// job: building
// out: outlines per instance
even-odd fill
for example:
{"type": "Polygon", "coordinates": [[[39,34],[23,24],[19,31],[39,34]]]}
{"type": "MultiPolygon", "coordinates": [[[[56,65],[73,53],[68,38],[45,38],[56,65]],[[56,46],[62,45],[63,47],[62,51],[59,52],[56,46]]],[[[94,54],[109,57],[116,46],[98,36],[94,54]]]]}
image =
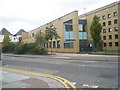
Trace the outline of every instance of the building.
{"type": "Polygon", "coordinates": [[[15,43],[20,42],[22,38],[21,39],[22,33],[23,32],[25,32],[25,30],[21,29],[14,35],[10,33],[7,29],[3,28],[0,32],[0,46],[2,46],[3,38],[4,40],[4,35],[7,33],[8,34],[11,41],[11,42],[15,43]]]}
{"type": "Polygon", "coordinates": [[[26,30],[20,29],[14,36],[13,34],[12,41],[14,43],[21,42],[22,40],[22,33],[27,31],[24,31],[26,30]]]}
{"type": "Polygon", "coordinates": [[[45,32],[46,27],[52,24],[57,28],[57,31],[59,35],[61,38],[57,40],[53,40],[53,42],[48,42],[47,45],[44,45],[50,49],[52,47],[54,52],[71,52],[78,53],[82,51],[92,51],[93,49],[93,42],[90,33],[90,28],[94,15],[100,16],[99,17],[99,21],[102,25],[103,27],[101,35],[102,37],[103,42],[100,46],[104,49],[102,50],[118,50],[119,45],[118,38],[120,37],[118,33],[120,32],[118,25],[120,21],[120,19],[118,19],[120,13],[118,10],[118,9],[120,5],[120,0],[119,2],[115,2],[111,4],[105,6],[92,11],[79,16],[78,15],[78,11],[74,11],[63,16],[50,22],[35,29],[29,32],[26,32],[22,34],[22,38],[24,43],[31,43],[35,42],[35,37],[37,33],[38,35],[41,31],[44,32],[45,32]]]}
{"type": "Polygon", "coordinates": [[[103,42],[103,50],[116,50],[114,51],[118,50],[119,44],[118,38],[120,37],[120,27],[117,26],[120,26],[120,18],[118,20],[118,17],[120,17],[120,13],[120,9],[117,8],[120,8],[120,0],[119,2],[115,2],[111,4],[105,6],[92,11],[79,16],[79,19],[85,19],[87,20],[87,24],[88,38],[89,41],[92,40],[90,33],[90,28],[94,15],[97,15],[99,17],[99,21],[102,25],[102,31],[101,35],[103,42]]]}
{"type": "Polygon", "coordinates": [[[12,35],[7,29],[3,28],[0,32],[0,46],[2,46],[3,38],[4,40],[4,35],[7,34],[8,34],[11,40],[12,36],[12,35]]]}

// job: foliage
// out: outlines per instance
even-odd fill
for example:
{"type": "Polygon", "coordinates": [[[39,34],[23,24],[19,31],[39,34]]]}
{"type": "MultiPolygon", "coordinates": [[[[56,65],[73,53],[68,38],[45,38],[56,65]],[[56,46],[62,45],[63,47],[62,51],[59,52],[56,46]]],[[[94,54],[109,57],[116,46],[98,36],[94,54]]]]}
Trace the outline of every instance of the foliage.
{"type": "MultiPolygon", "coordinates": [[[[58,34],[55,27],[52,23],[49,27],[46,27],[46,30],[45,30],[45,39],[46,41],[49,42],[49,40],[51,40],[51,43],[53,39],[57,39],[61,37],[58,34]]],[[[51,47],[51,54],[52,54],[52,47],[51,47]]],[[[52,44],[52,43],[51,44],[52,44]]],[[[51,45],[52,46],[52,45],[51,45]]]]}
{"type": "Polygon", "coordinates": [[[2,47],[2,52],[5,53],[9,53],[22,54],[47,54],[47,49],[45,47],[39,46],[35,43],[24,43],[26,44],[20,43],[10,43],[10,44],[2,47]]]}
{"type": "Polygon", "coordinates": [[[24,54],[25,52],[24,48],[24,44],[18,43],[17,43],[15,47],[14,52],[16,54],[24,54]]]}
{"type": "Polygon", "coordinates": [[[4,46],[7,46],[10,42],[9,34],[7,32],[4,36],[3,43],[4,46]]]}
{"type": "Polygon", "coordinates": [[[33,50],[36,46],[37,48],[37,43],[25,43],[23,47],[24,48],[24,52],[27,53],[31,53],[32,52],[32,48],[33,50]]]}
{"type": "Polygon", "coordinates": [[[36,36],[36,43],[39,45],[44,46],[45,41],[46,43],[45,36],[44,34],[39,34],[37,35],[36,36]]]}
{"type": "Polygon", "coordinates": [[[94,44],[95,48],[96,48],[98,44],[101,40],[101,33],[102,27],[100,22],[99,24],[98,16],[95,15],[92,22],[90,29],[90,31],[94,44]]]}
{"type": "Polygon", "coordinates": [[[15,47],[15,44],[11,43],[10,43],[9,44],[2,47],[2,51],[3,53],[8,52],[13,52],[15,47]]]}
{"type": "Polygon", "coordinates": [[[56,39],[60,38],[60,37],[57,32],[55,27],[52,23],[49,27],[46,27],[45,35],[46,37],[44,38],[48,41],[49,40],[53,40],[53,38],[56,39]]]}
{"type": "Polygon", "coordinates": [[[48,52],[47,48],[46,48],[42,46],[39,46],[35,47],[32,51],[33,53],[38,54],[47,54],[47,50],[48,52]]]}

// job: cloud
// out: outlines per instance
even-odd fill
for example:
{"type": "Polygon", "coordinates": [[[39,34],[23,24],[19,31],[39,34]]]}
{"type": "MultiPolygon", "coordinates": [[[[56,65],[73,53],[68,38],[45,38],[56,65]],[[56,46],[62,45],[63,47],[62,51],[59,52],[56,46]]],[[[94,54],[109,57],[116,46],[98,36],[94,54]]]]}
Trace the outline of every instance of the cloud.
{"type": "Polygon", "coordinates": [[[22,28],[26,30],[27,31],[31,30],[38,27],[39,26],[51,21],[62,16],[75,10],[77,10],[79,11],[79,15],[84,13],[84,8],[86,8],[86,12],[96,9],[102,6],[106,5],[115,1],[117,0],[0,0],[0,29],[2,29],[4,27],[10,31],[11,33],[15,33],[16,32],[20,29],[22,28]]]}

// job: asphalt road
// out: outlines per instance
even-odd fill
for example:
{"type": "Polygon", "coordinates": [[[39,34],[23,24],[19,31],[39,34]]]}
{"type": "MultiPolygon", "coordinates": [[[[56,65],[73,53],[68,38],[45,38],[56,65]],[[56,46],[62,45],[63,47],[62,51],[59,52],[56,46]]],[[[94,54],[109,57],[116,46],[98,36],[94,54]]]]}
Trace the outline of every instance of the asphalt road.
{"type": "Polygon", "coordinates": [[[83,56],[80,57],[76,56],[58,56],[52,55],[54,56],[39,56],[39,58],[23,57],[19,57],[3,56],[2,58],[3,62],[3,66],[17,69],[28,70],[28,71],[44,73],[50,74],[62,77],[72,82],[76,83],[77,88],[117,88],[118,86],[118,62],[112,62],[118,58],[116,57],[108,57],[110,56],[103,57],[99,56],[95,57],[83,56]],[[76,61],[74,58],[73,60],[71,59],[72,57],[76,58],[76,61]],[[91,59],[96,60],[94,61],[90,61],[91,59]],[[113,60],[111,61],[104,61],[106,60],[113,60]],[[70,59],[68,58],[71,57],[70,59]],[[79,58],[80,60],[77,59],[79,58]],[[101,60],[103,61],[100,61],[101,60]]]}

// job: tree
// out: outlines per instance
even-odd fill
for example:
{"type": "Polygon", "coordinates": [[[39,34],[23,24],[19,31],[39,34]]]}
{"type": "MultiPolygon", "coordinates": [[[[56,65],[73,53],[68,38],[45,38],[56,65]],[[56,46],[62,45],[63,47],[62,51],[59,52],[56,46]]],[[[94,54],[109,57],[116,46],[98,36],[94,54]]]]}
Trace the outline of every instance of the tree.
{"type": "Polygon", "coordinates": [[[43,33],[39,33],[41,34],[37,34],[36,37],[36,43],[42,46],[44,46],[45,41],[46,43],[45,36],[43,33]]]}
{"type": "Polygon", "coordinates": [[[5,33],[3,41],[3,45],[6,46],[10,44],[10,40],[9,35],[8,33],[5,33]]]}
{"type": "Polygon", "coordinates": [[[93,18],[93,19],[90,29],[90,31],[94,44],[96,50],[98,44],[101,40],[101,33],[102,27],[100,22],[99,24],[98,16],[96,14],[93,18]]]}
{"type": "Polygon", "coordinates": [[[46,41],[50,42],[49,41],[50,39],[51,42],[51,55],[52,53],[52,40],[55,39],[59,39],[60,37],[57,32],[55,27],[52,23],[49,27],[46,27],[45,33],[45,37],[46,41]]]}

